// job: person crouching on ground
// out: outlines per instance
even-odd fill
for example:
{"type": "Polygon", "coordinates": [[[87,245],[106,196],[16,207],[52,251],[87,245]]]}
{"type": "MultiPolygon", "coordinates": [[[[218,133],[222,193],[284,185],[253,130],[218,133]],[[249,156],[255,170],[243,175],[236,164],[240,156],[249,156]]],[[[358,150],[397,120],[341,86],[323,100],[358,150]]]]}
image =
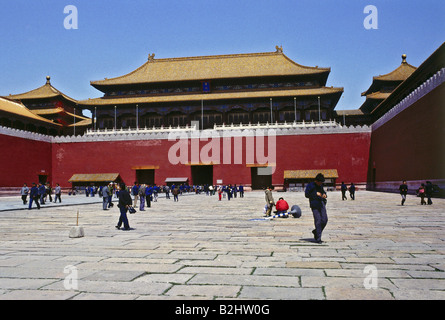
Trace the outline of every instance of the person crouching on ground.
{"type": "Polygon", "coordinates": [[[328,220],[326,209],[327,195],[323,188],[323,183],[325,180],[323,174],[319,173],[316,177],[314,182],[310,182],[306,187],[305,192],[305,197],[309,199],[310,207],[313,213],[315,229],[312,232],[314,236],[315,242],[320,243],[322,242],[321,237],[322,237],[322,233],[327,224],[328,220]]]}
{"type": "Polygon", "coordinates": [[[119,196],[119,201],[118,206],[120,210],[120,217],[117,225],[116,226],[117,229],[120,229],[121,225],[124,224],[124,226],[123,230],[130,230],[130,228],[127,216],[128,207],[132,205],[132,200],[130,195],[126,188],[125,184],[121,182],[119,196]]]}
{"type": "Polygon", "coordinates": [[[285,198],[280,197],[276,204],[277,215],[278,214],[287,213],[288,208],[289,210],[289,206],[288,203],[283,199],[285,198]]]}

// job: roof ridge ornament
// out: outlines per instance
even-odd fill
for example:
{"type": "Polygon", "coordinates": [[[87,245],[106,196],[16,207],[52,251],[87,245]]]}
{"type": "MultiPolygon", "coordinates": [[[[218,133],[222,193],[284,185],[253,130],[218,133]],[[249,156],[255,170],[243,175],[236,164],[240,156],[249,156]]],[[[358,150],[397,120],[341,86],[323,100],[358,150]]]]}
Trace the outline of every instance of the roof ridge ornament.
{"type": "Polygon", "coordinates": [[[148,56],[148,60],[149,62],[153,62],[154,60],[155,54],[153,53],[154,54],[149,54],[148,56]]]}
{"type": "Polygon", "coordinates": [[[46,84],[51,84],[50,81],[51,77],[50,76],[46,76],[46,84]]]}
{"type": "Polygon", "coordinates": [[[406,54],[402,54],[402,64],[407,64],[406,57],[407,59],[407,55],[406,54]]]}
{"type": "Polygon", "coordinates": [[[276,49],[276,53],[283,53],[283,49],[282,46],[278,46],[277,44],[276,49]]]}

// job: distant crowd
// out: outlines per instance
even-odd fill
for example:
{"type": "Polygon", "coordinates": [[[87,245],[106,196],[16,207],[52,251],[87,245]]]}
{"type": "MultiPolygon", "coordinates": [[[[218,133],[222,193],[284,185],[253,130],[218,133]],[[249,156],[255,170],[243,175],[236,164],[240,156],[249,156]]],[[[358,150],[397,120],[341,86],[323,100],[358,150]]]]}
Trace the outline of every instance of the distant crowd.
{"type": "MultiPolygon", "coordinates": [[[[28,209],[30,210],[32,209],[32,205],[34,202],[39,210],[41,205],[45,205],[46,201],[53,202],[52,195],[52,186],[48,183],[45,184],[41,183],[32,183],[31,189],[26,185],[26,182],[21,189],[21,198],[24,205],[28,204],[28,195],[29,197],[29,202],[28,209]]],[[[56,204],[57,200],[61,203],[61,197],[62,191],[60,186],[57,182],[54,191],[54,201],[56,204]]]]}

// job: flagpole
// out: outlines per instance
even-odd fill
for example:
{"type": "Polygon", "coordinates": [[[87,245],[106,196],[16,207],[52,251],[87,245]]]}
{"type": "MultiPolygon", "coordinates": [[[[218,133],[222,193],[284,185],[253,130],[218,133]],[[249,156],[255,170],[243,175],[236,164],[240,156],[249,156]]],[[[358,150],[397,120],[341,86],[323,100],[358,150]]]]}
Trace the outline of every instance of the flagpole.
{"type": "Polygon", "coordinates": [[[76,108],[74,108],[74,132],[73,132],[75,137],[76,133],[76,131],[75,133],[76,129],[76,108]]]}
{"type": "Polygon", "coordinates": [[[115,112],[114,130],[116,131],[117,129],[117,109],[116,111],[117,107],[118,106],[114,106],[115,112]]]}
{"type": "Polygon", "coordinates": [[[139,127],[139,122],[138,119],[139,121],[138,116],[138,105],[136,105],[136,128],[138,131],[139,127]]]}
{"type": "Polygon", "coordinates": [[[271,125],[273,122],[273,118],[272,103],[272,98],[270,98],[270,111],[271,125]]]}

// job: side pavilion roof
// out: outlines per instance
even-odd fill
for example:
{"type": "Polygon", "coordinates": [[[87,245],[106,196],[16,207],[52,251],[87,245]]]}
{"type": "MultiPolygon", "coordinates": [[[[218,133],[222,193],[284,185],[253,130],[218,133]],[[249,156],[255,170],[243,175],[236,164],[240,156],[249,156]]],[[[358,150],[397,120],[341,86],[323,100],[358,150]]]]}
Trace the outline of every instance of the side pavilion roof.
{"type": "Polygon", "coordinates": [[[400,83],[408,78],[417,68],[407,63],[405,53],[402,57],[402,61],[401,65],[391,72],[386,74],[373,77],[373,81],[370,87],[366,91],[362,93],[362,96],[366,96],[377,91],[379,91],[384,82],[398,82],[400,83]]]}
{"type": "Polygon", "coordinates": [[[42,86],[36,89],[20,94],[11,95],[7,96],[8,99],[19,100],[19,101],[28,100],[46,99],[50,98],[59,97],[59,96],[77,105],[77,100],[71,98],[55,88],[51,85],[49,75],[46,78],[46,83],[42,86]]]}

